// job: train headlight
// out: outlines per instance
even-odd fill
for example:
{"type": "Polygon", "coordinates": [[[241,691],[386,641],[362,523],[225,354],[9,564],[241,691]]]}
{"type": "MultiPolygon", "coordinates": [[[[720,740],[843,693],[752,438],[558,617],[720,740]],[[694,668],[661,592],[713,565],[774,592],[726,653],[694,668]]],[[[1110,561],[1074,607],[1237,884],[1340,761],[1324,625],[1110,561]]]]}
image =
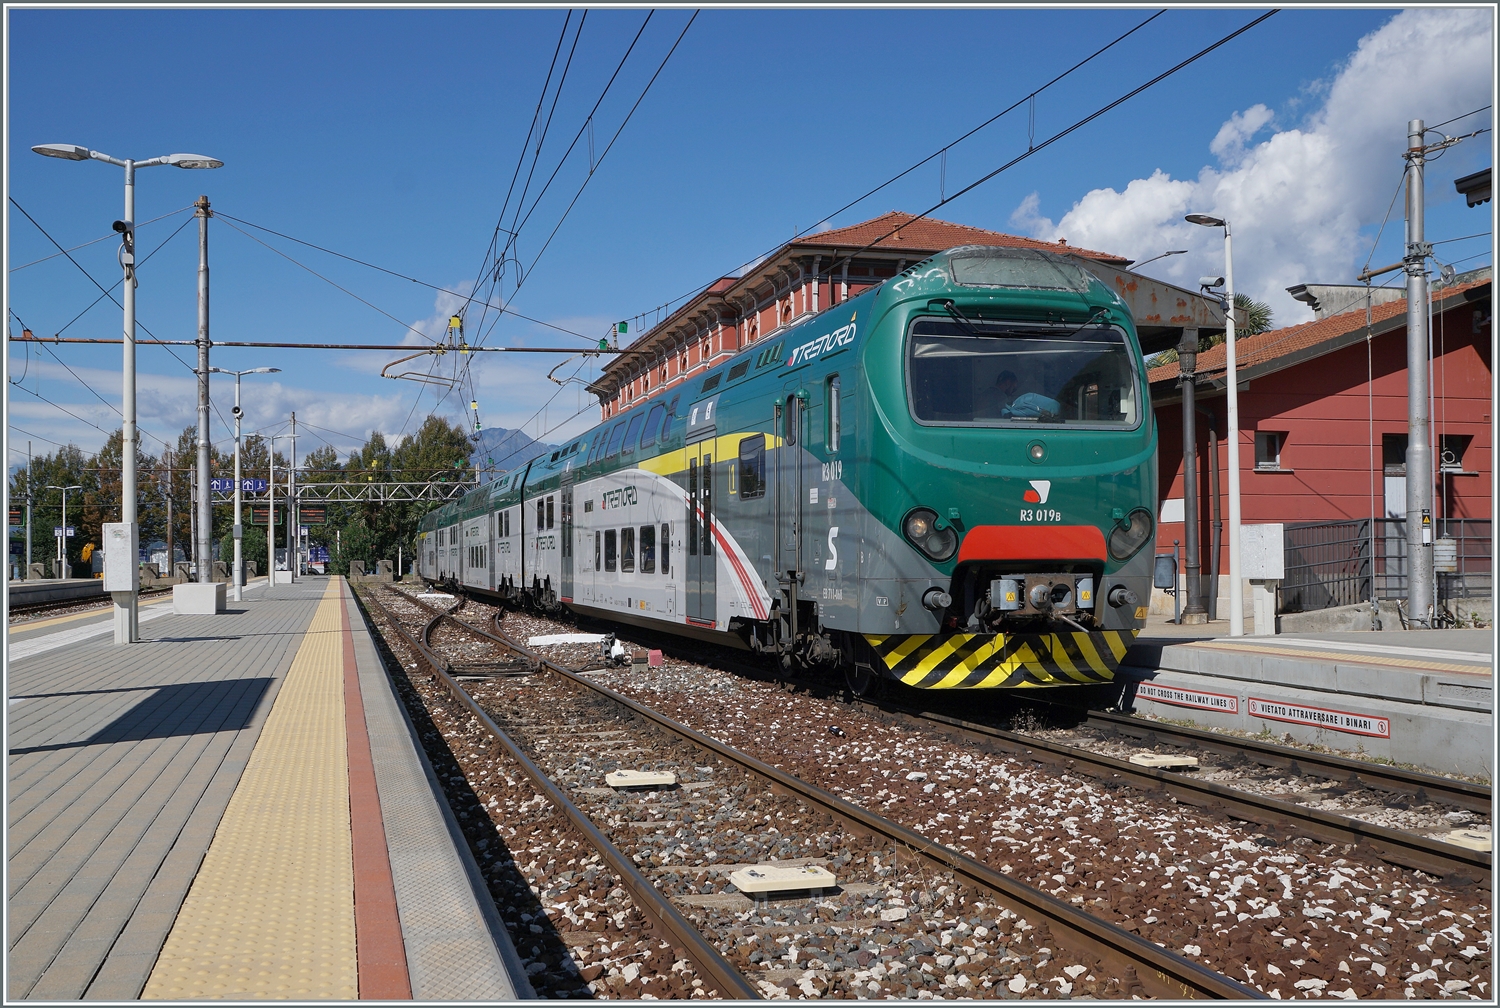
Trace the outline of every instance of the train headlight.
{"type": "Polygon", "coordinates": [[[1150,512],[1143,508],[1137,508],[1115,526],[1108,537],[1108,549],[1113,558],[1120,561],[1127,560],[1140,550],[1150,539],[1153,531],[1153,520],[1150,512]]]}
{"type": "Polygon", "coordinates": [[[918,508],[908,514],[903,523],[903,530],[907,538],[933,561],[943,561],[950,558],[957,550],[958,538],[952,526],[942,525],[936,513],[928,508],[918,508]]]}

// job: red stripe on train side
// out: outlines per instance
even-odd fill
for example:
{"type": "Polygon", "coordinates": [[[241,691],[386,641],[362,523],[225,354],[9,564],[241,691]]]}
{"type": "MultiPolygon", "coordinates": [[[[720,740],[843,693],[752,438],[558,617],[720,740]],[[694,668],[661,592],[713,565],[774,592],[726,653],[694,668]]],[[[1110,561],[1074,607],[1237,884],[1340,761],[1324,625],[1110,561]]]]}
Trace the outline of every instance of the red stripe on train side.
{"type": "Polygon", "coordinates": [[[1059,526],[1047,525],[985,525],[971,528],[963,539],[958,556],[959,563],[974,560],[1106,560],[1105,536],[1098,527],[1090,525],[1059,526]]]}

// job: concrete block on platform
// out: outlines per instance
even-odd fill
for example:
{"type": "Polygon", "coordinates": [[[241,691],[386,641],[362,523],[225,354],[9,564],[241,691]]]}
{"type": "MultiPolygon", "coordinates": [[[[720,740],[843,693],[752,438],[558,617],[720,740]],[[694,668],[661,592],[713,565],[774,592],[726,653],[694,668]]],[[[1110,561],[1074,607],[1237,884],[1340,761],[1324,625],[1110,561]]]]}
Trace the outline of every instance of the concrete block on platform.
{"type": "Polygon", "coordinates": [[[215,583],[196,583],[178,584],[173,586],[173,597],[174,613],[178,615],[195,614],[216,614],[224,611],[226,606],[226,587],[223,582],[215,583]]]}
{"type": "Polygon", "coordinates": [[[287,570],[277,570],[273,572],[272,584],[293,584],[293,575],[291,571],[287,570]]]}

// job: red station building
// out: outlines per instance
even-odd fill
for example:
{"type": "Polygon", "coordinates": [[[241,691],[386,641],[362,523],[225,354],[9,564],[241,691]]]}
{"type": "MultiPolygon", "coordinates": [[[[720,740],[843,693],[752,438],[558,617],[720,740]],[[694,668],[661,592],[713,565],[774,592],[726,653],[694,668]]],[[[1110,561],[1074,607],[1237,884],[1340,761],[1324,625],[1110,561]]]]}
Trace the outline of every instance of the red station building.
{"type": "MultiPolygon", "coordinates": [[[[1281,612],[1368,601],[1370,586],[1382,599],[1404,596],[1407,419],[1406,302],[1399,291],[1376,289],[1368,296],[1365,286],[1305,286],[1290,290],[1315,308],[1315,320],[1243,338],[1237,342],[1242,523],[1286,523],[1288,574],[1281,591],[1281,612]]],[[[1451,597],[1489,595],[1492,443],[1491,276],[1489,267],[1463,275],[1431,294],[1432,395],[1431,426],[1439,471],[1433,474],[1436,535],[1455,539],[1459,570],[1440,573],[1439,588],[1451,597]]],[[[1197,500],[1205,601],[1213,567],[1214,518],[1228,521],[1225,354],[1222,343],[1197,355],[1198,493],[1190,494],[1184,484],[1180,368],[1176,361],[1149,370],[1148,379],[1160,434],[1159,467],[1161,510],[1156,552],[1169,555],[1183,538],[1187,501],[1197,500]]],[[[1219,600],[1227,599],[1227,543],[1219,536],[1219,600]]],[[[1155,600],[1170,612],[1170,598],[1155,600]]]]}

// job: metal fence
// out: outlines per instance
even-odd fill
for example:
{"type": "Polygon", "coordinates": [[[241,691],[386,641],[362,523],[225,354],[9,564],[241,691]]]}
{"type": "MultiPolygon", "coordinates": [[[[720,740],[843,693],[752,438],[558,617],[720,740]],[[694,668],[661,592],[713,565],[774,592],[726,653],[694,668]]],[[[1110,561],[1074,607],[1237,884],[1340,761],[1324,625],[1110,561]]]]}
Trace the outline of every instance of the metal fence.
{"type": "MultiPolygon", "coordinates": [[[[1369,601],[1372,596],[1381,599],[1403,599],[1407,592],[1408,564],[1405,519],[1355,519],[1346,521],[1290,523],[1285,526],[1285,574],[1278,590],[1278,611],[1283,613],[1311,611],[1369,601]]],[[[1438,556],[1450,553],[1452,570],[1437,570],[1436,581],[1439,600],[1492,596],[1492,523],[1490,519],[1444,519],[1437,522],[1438,556]]],[[[1440,560],[1439,568],[1450,565],[1440,560]]]]}

